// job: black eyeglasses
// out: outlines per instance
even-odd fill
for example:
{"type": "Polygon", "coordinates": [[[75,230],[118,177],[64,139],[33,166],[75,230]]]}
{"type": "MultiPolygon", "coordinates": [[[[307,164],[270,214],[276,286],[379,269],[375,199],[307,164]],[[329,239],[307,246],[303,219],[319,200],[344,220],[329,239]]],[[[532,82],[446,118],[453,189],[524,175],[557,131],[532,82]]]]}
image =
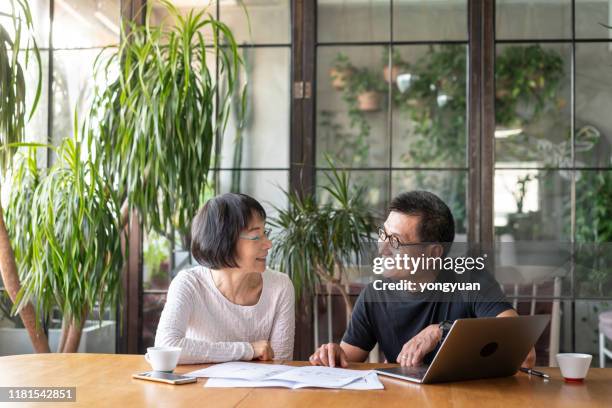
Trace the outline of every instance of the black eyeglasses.
{"type": "Polygon", "coordinates": [[[380,227],[378,229],[378,235],[380,240],[384,242],[388,239],[390,244],[392,248],[397,249],[401,247],[405,247],[418,245],[422,245],[422,243],[402,243],[400,242],[398,237],[393,235],[390,235],[385,232],[384,228],[380,227]]]}
{"type": "MultiPolygon", "coordinates": [[[[261,235],[253,236],[248,236],[240,233],[239,238],[252,241],[257,241],[261,239],[262,237],[261,235]]],[[[264,236],[267,238],[269,238],[271,231],[271,229],[264,229],[263,237],[264,236]]]]}

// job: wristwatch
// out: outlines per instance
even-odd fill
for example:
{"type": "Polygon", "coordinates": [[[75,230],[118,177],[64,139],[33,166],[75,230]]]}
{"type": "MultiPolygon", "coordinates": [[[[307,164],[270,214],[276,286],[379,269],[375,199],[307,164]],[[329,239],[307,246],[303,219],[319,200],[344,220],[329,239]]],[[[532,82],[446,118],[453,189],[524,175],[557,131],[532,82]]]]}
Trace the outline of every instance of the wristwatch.
{"type": "Polygon", "coordinates": [[[442,334],[440,339],[440,343],[442,343],[446,337],[451,328],[453,324],[454,323],[448,320],[445,320],[439,323],[439,324],[442,334]]]}

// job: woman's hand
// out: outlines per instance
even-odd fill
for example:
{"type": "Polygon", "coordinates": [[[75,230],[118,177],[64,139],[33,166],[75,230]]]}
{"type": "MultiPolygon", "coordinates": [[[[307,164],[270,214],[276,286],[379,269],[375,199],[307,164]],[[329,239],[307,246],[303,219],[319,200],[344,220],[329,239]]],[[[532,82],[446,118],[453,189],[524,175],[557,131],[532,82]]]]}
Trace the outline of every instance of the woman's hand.
{"type": "Polygon", "coordinates": [[[253,348],[254,352],[253,359],[257,359],[265,361],[268,360],[272,360],[274,357],[274,353],[268,340],[262,340],[250,343],[253,348]]]}

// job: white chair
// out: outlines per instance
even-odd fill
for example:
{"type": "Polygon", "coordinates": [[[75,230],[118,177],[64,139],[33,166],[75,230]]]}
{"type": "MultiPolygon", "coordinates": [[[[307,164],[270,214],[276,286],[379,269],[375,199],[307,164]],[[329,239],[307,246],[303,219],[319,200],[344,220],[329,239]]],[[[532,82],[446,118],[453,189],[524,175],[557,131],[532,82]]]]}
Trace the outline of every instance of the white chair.
{"type": "Polygon", "coordinates": [[[606,357],[612,359],[612,350],[606,348],[606,338],[612,340],[612,311],[608,311],[600,314],[599,317],[599,349],[600,367],[605,369],[605,361],[606,357]]]}

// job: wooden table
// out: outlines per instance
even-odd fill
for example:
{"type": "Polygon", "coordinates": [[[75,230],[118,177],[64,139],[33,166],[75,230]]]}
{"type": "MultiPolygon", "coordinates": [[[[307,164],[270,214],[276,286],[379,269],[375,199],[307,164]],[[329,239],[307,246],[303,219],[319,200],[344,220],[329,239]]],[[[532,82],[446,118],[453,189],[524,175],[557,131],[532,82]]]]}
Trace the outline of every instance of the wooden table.
{"type": "MultiPolygon", "coordinates": [[[[313,407],[317,408],[336,407],[405,407],[409,405],[417,407],[536,407],[540,408],[561,407],[612,407],[612,369],[591,368],[585,383],[581,385],[567,384],[562,381],[557,368],[541,368],[553,377],[549,382],[520,373],[512,377],[444,384],[421,385],[381,376],[385,390],[363,391],[308,389],[292,390],[281,388],[241,388],[225,389],[203,388],[205,379],[200,379],[198,383],[177,386],[132,379],[132,372],[147,371],[149,367],[142,356],[134,355],[78,354],[40,354],[0,357],[0,386],[76,386],[76,403],[48,404],[30,403],[35,406],[63,406],[160,407],[180,406],[185,407],[313,407]]],[[[205,367],[205,365],[178,366],[175,372],[182,373],[205,367]]],[[[352,364],[350,368],[369,369],[393,364],[352,364]]],[[[28,403],[0,404],[2,406],[25,407],[28,403]]],[[[279,362],[304,366],[304,362],[279,362]]]]}

